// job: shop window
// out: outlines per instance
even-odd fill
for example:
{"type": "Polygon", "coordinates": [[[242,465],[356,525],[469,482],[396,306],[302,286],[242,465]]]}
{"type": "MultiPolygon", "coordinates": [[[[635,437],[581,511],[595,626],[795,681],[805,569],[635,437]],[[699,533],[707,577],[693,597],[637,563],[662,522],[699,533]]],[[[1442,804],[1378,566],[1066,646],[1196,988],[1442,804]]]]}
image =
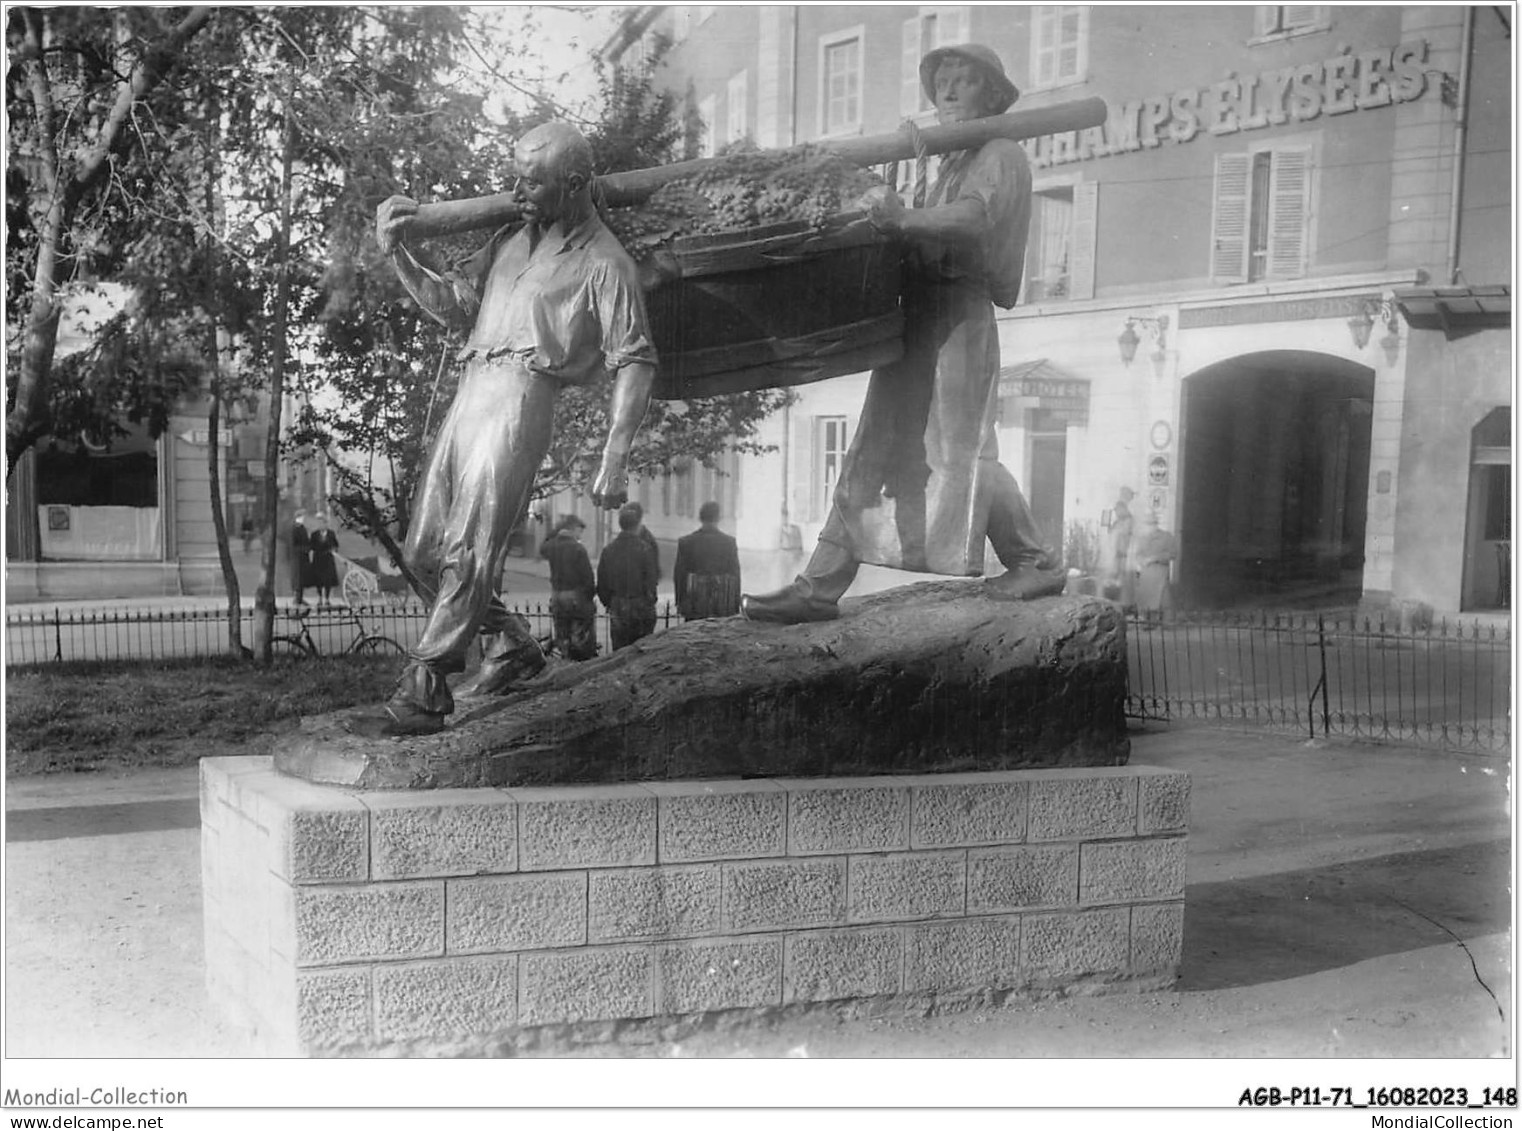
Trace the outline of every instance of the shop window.
{"type": "Polygon", "coordinates": [[[1312,208],[1313,158],[1311,146],[1264,147],[1251,152],[1222,154],[1216,158],[1212,227],[1211,275],[1218,282],[1245,282],[1268,278],[1294,278],[1305,274],[1309,255],[1312,208]]]}
{"type": "Polygon", "coordinates": [[[820,42],[821,62],[820,133],[827,136],[859,131],[862,120],[861,92],[862,82],[862,32],[857,29],[820,42]]]}
{"type": "Polygon", "coordinates": [[[1089,5],[1039,5],[1033,9],[1029,73],[1032,77],[1032,88],[1039,89],[1081,81],[1086,77],[1088,39],[1089,5]]]}
{"type": "Polygon", "coordinates": [[[933,109],[932,102],[924,93],[920,79],[919,64],[924,55],[937,47],[968,42],[969,9],[967,5],[949,6],[922,6],[919,13],[903,22],[901,44],[901,90],[900,113],[905,116],[923,114],[933,109]]]}
{"type": "Polygon", "coordinates": [[[1485,497],[1484,540],[1489,541],[1510,541],[1511,503],[1511,467],[1501,465],[1491,465],[1483,469],[1485,476],[1485,497]]]}

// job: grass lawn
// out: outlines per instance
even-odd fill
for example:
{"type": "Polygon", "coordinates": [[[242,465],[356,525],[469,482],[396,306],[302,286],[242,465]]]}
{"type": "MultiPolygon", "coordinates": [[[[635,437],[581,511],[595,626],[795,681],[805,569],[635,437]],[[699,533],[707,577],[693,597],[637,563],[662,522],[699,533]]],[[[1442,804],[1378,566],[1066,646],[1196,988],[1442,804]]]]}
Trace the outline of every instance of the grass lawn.
{"type": "Polygon", "coordinates": [[[369,702],[380,703],[389,693],[401,665],[398,657],[352,657],[325,659],[283,659],[266,668],[229,658],[168,662],[54,664],[7,672],[5,683],[6,773],[11,776],[149,766],[164,767],[194,764],[202,756],[269,753],[273,737],[296,728],[301,717],[369,702]]]}

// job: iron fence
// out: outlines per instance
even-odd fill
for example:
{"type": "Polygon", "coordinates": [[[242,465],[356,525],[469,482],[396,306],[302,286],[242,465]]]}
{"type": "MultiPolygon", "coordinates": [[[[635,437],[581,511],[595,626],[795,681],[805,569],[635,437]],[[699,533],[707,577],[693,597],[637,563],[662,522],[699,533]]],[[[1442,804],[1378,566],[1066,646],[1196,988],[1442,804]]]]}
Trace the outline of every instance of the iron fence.
{"type": "MultiPolygon", "coordinates": [[[[1135,615],[1128,621],[1128,717],[1157,721],[1200,720],[1261,726],[1314,735],[1336,734],[1374,740],[1487,751],[1508,750],[1511,736],[1511,635],[1509,627],[1454,620],[1415,630],[1373,621],[1287,614],[1236,616],[1188,614],[1158,621],[1135,615]]],[[[71,610],[60,608],[11,611],[6,618],[5,663],[11,667],[69,661],[150,661],[226,654],[227,610],[209,607],[178,610],[71,610]]],[[[319,653],[342,655],[363,635],[388,637],[405,650],[419,639],[427,609],[415,601],[381,600],[372,605],[309,610],[304,619],[319,653]]],[[[515,605],[540,638],[553,634],[553,616],[548,603],[515,605]]],[[[277,639],[300,631],[295,611],[281,606],[274,621],[277,639]]],[[[603,654],[611,650],[608,619],[604,612],[596,617],[596,634],[603,654]]],[[[656,632],[680,620],[669,602],[658,609],[656,632]]],[[[242,634],[246,645],[253,639],[253,610],[243,609],[242,634]]]]}
{"type": "Polygon", "coordinates": [[[1511,736],[1511,628],[1470,621],[1439,621],[1427,628],[1409,628],[1364,618],[1260,613],[1252,615],[1187,615],[1160,621],[1134,615],[1128,622],[1128,716],[1145,720],[1199,719],[1257,725],[1315,736],[1334,734],[1370,740],[1500,752],[1509,749],[1511,736]]]}
{"type": "MultiPolygon", "coordinates": [[[[161,609],[123,611],[55,608],[8,612],[5,628],[5,665],[9,668],[57,662],[159,660],[216,656],[228,653],[228,610],[209,607],[173,610],[161,609]]],[[[395,642],[402,649],[410,648],[420,638],[426,618],[426,607],[414,601],[382,601],[352,608],[342,605],[298,611],[286,605],[277,608],[274,624],[277,651],[286,651],[285,640],[299,635],[303,622],[320,655],[344,655],[358,639],[380,636],[395,642]]],[[[514,605],[512,610],[526,616],[536,637],[547,637],[553,634],[553,615],[549,603],[514,605]]],[[[669,601],[657,609],[656,631],[662,631],[681,619],[669,601]]],[[[611,649],[608,616],[601,612],[596,618],[596,635],[603,655],[611,649]]],[[[244,646],[252,645],[254,613],[251,606],[241,609],[241,634],[244,646]]]]}

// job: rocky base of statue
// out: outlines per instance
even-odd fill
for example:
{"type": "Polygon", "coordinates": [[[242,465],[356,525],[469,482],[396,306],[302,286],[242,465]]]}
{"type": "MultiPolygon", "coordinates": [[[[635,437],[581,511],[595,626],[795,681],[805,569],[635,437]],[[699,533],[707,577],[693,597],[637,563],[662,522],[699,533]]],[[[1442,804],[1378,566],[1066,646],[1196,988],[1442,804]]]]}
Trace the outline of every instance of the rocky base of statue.
{"type": "Polygon", "coordinates": [[[373,707],[309,718],[274,751],[277,770],[312,782],[364,789],[416,789],[753,777],[819,777],[1123,765],[1130,754],[1123,713],[1126,684],[1125,624],[1117,605],[1092,599],[1058,597],[1012,602],[977,578],[931,581],[843,602],[838,621],[794,626],[761,625],[736,618],[692,622],[655,634],[607,657],[581,664],[557,664],[510,695],[460,700],[443,733],[405,738],[361,737],[355,723],[375,713],[373,707]]]}

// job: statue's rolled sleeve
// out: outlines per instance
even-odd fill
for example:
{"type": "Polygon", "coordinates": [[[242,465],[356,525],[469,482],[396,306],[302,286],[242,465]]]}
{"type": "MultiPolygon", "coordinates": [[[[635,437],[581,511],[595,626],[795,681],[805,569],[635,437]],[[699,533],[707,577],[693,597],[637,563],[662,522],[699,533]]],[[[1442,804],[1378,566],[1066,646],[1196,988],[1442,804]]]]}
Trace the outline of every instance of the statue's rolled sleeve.
{"type": "Polygon", "coordinates": [[[622,264],[609,262],[600,264],[593,281],[593,299],[597,309],[597,318],[601,331],[601,348],[606,369],[611,372],[636,363],[655,365],[658,357],[649,332],[642,295],[632,271],[621,270],[622,264]]]}

